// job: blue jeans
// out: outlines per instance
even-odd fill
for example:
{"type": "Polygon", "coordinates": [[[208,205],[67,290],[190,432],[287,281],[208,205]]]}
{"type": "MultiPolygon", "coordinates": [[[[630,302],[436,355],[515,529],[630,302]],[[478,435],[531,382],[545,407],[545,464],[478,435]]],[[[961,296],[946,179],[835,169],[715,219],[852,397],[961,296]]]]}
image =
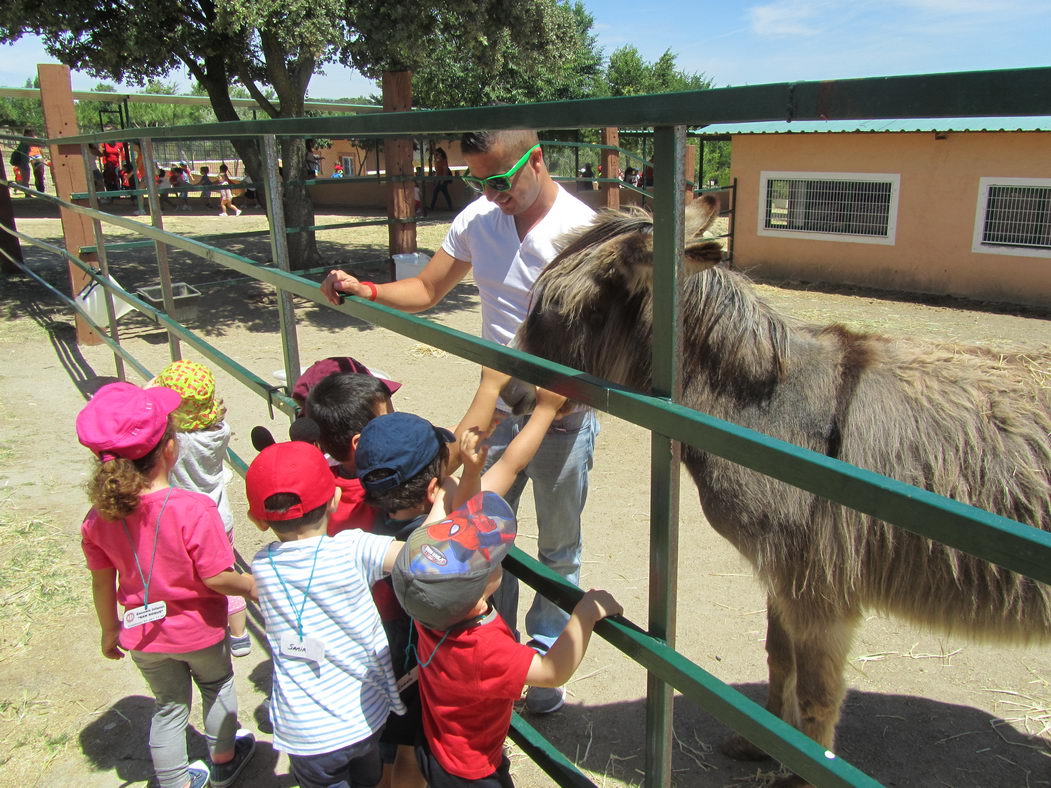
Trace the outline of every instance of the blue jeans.
{"type": "MultiPolygon", "coordinates": [[[[589,409],[571,413],[553,423],[534,458],[513,484],[505,498],[515,511],[527,480],[532,480],[538,528],[538,557],[541,562],[574,584],[579,584],[582,548],[581,533],[581,514],[587,498],[588,472],[592,468],[595,439],[600,429],[594,412],[589,409]]],[[[568,619],[568,614],[538,594],[526,614],[525,626],[528,637],[546,649],[557,639],[568,619]]],[[[502,585],[494,596],[494,605],[517,636],[518,579],[506,572],[502,585]]],[[[526,416],[504,418],[489,439],[490,448],[487,464],[494,463],[521,428],[526,416]]]]}

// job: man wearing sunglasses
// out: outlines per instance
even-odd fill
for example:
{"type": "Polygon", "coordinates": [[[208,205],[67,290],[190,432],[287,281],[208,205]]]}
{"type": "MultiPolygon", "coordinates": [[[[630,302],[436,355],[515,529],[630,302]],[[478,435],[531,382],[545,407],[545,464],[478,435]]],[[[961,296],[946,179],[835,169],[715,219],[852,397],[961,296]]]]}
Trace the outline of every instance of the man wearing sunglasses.
{"type": "MultiPolygon", "coordinates": [[[[320,287],[330,302],[338,304],[341,294],[354,295],[409,312],[420,312],[435,305],[472,270],[480,294],[483,338],[508,345],[528,311],[530,290],[538,275],[557,253],[555,242],[564,233],[590,223],[594,211],[550,178],[536,133],[527,129],[464,134],[460,146],[469,168],[463,183],[481,195],[457,216],[441,248],[418,276],[381,285],[360,281],[342,271],[331,271],[320,287]]],[[[532,480],[538,521],[538,549],[540,560],[572,582],[578,584],[581,555],[580,519],[586,496],[598,423],[590,409],[578,408],[554,422],[536,456],[506,498],[515,505],[528,479],[532,480]]],[[[543,652],[556,640],[568,617],[561,609],[537,595],[525,618],[525,628],[532,646],[543,652]]],[[[531,687],[527,694],[527,708],[534,713],[552,712],[563,706],[563,689],[531,687]]],[[[494,462],[521,427],[523,418],[507,416],[490,437],[489,461],[494,462]]],[[[496,604],[512,630],[516,629],[518,588],[516,579],[507,573],[496,604]]]]}

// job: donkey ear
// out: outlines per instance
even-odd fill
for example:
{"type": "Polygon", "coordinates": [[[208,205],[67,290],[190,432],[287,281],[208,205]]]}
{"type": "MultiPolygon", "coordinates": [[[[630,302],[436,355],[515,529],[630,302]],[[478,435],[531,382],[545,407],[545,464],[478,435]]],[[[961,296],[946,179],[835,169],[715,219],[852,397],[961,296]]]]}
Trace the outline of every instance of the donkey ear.
{"type": "Polygon", "coordinates": [[[722,247],[717,241],[706,240],[702,242],[687,243],[684,252],[684,264],[689,274],[694,274],[708,269],[717,265],[722,261],[723,251],[722,247]]]}
{"type": "Polygon", "coordinates": [[[625,236],[610,250],[612,263],[611,270],[615,270],[623,280],[628,292],[638,292],[646,290],[652,286],[653,264],[652,232],[634,232],[625,236]]]}
{"type": "Polygon", "coordinates": [[[685,209],[685,236],[687,240],[698,237],[718,218],[719,210],[719,200],[712,194],[706,193],[688,203],[685,209]]]}

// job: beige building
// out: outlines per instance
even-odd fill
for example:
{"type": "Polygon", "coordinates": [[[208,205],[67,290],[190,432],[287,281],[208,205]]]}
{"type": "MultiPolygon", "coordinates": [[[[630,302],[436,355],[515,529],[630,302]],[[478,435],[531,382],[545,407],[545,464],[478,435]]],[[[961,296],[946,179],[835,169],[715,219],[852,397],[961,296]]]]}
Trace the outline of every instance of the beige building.
{"type": "Polygon", "coordinates": [[[732,139],[732,173],[737,182],[733,248],[733,265],[767,278],[818,281],[1051,307],[1051,118],[974,118],[970,119],[892,120],[715,125],[702,128],[702,134],[732,139]]]}

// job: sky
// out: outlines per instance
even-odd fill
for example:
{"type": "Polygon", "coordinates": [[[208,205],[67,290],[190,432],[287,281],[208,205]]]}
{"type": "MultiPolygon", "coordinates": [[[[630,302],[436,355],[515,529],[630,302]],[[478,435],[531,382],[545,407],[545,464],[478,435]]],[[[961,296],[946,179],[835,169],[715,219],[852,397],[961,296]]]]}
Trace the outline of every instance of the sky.
{"type": "MultiPolygon", "coordinates": [[[[647,60],[656,60],[666,49],[675,53],[680,70],[704,73],[716,86],[1041,66],[1051,65],[1051,4],[1046,0],[734,0],[684,2],[676,0],[584,0],[595,19],[594,31],[606,55],[626,44],[634,45],[647,60]]],[[[0,45],[0,86],[19,87],[36,74],[35,64],[54,61],[35,37],[26,37],[12,45],[0,45]]],[[[329,65],[324,75],[314,75],[308,93],[312,99],[378,94],[378,86],[351,69],[329,65]]],[[[73,72],[73,89],[90,90],[99,80],[83,73],[73,72]]],[[[186,92],[191,82],[184,72],[171,76],[186,92]]]]}

